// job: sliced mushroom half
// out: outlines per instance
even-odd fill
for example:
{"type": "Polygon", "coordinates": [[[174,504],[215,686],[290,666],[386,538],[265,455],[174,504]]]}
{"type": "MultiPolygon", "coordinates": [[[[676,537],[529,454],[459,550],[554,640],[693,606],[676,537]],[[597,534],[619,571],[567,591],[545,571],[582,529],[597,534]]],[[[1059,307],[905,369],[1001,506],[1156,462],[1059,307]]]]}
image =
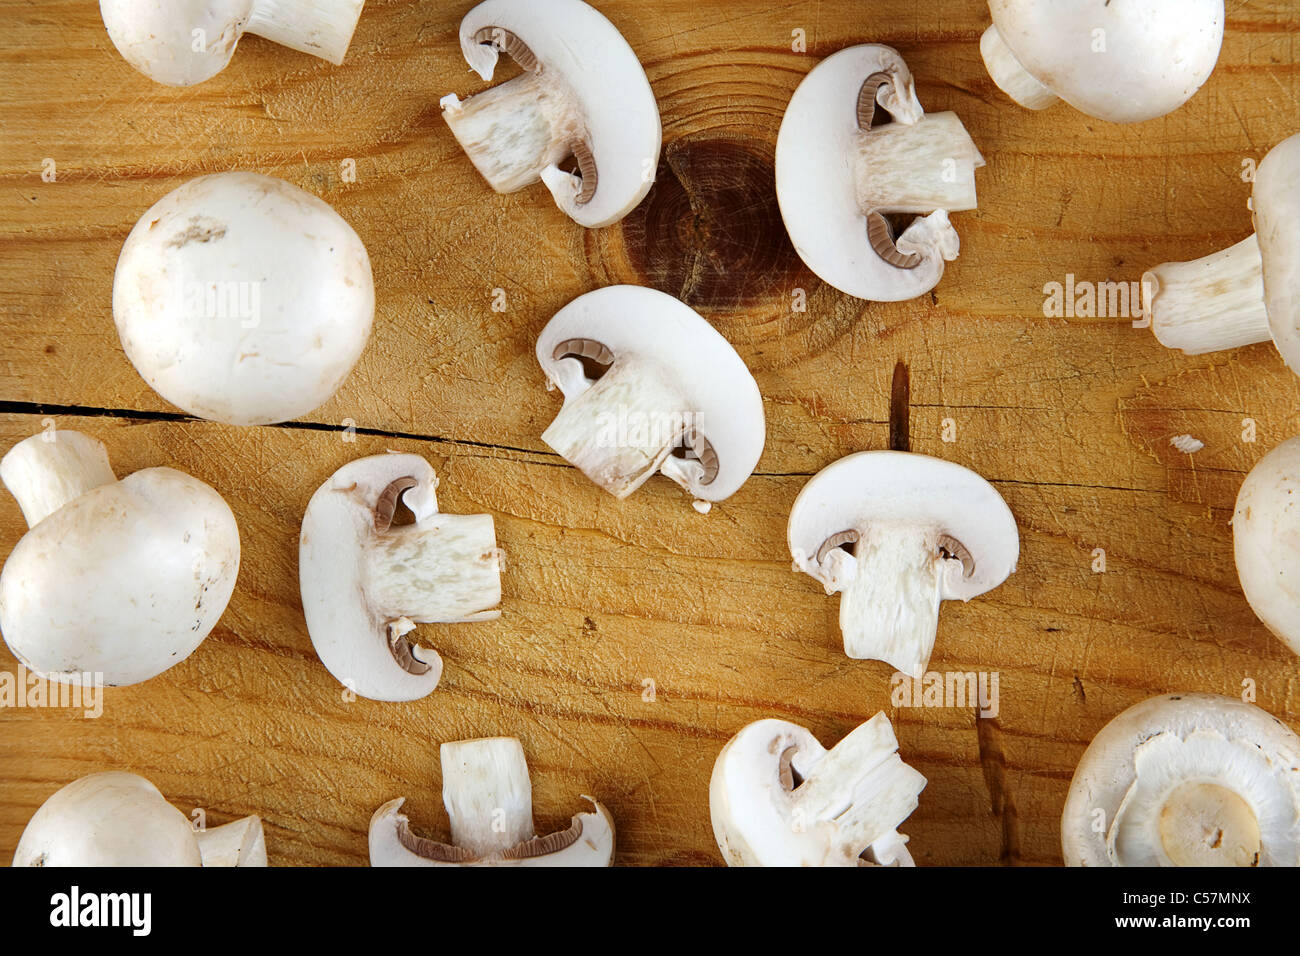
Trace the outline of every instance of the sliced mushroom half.
{"type": "Polygon", "coordinates": [[[754,471],[765,444],[765,420],[761,396],[751,374],[730,344],[695,311],[667,293],[627,285],[603,288],[579,297],[555,315],[539,337],[536,354],[551,387],[558,385],[565,397],[563,409],[541,437],[547,444],[604,489],[621,499],[627,497],[658,470],[689,491],[701,511],[735,493],[754,471]]]}
{"type": "Polygon", "coordinates": [[[579,866],[602,867],[611,865],[615,846],[614,820],[606,808],[590,798],[594,810],[575,815],[567,829],[536,837],[532,812],[531,782],[522,746],[516,738],[498,737],[443,744],[440,749],[443,778],[443,797],[450,821],[451,840],[443,842],[414,834],[401,808],[404,797],[387,802],[372,815],[369,832],[370,866],[579,866]]]}
{"type": "Polygon", "coordinates": [[[898,743],[888,718],[882,713],[856,728],[829,751],[805,728],[783,720],[763,719],[747,726],[728,742],[715,762],[710,785],[710,813],[716,841],[729,866],[809,866],[914,865],[906,846],[907,839],[897,829],[917,807],[919,795],[927,783],[925,777],[902,761],[897,752],[898,743]]]}
{"type": "Polygon", "coordinates": [[[496,191],[510,194],[542,179],[561,210],[581,225],[594,228],[615,223],[640,202],[652,185],[661,146],[662,128],[655,98],[637,56],[613,24],[582,0],[486,0],[467,13],[460,27],[461,47],[468,65],[486,82],[492,79],[502,52],[514,59],[524,71],[517,77],[463,101],[452,93],[442,99],[443,117],[474,165],[496,191]],[[560,168],[569,157],[577,164],[576,175],[560,168]]]}
{"type": "Polygon", "coordinates": [[[859,298],[880,301],[908,301],[937,286],[947,262],[958,258],[960,242],[948,214],[976,209],[975,170],[985,162],[955,113],[925,114],[917,98],[912,76],[900,55],[890,47],[872,44],[847,48],[821,62],[807,75],[792,97],[781,125],[776,152],[777,193],[782,216],[794,246],[808,267],[831,286],[859,298]],[[893,218],[911,219],[896,235],[893,218]]]}
{"type": "Polygon", "coordinates": [[[850,455],[821,470],[801,491],[791,511],[787,535],[795,568],[823,583],[827,593],[841,592],[840,622],[846,652],[851,658],[883,660],[911,677],[923,676],[934,646],[941,601],[952,599],[967,601],[1000,585],[1015,569],[1020,549],[1016,520],[997,491],[979,475],[959,465],[919,454],[878,450],[850,455]]]}
{"type": "Polygon", "coordinates": [[[1074,775],[1062,817],[1062,845],[1067,866],[1295,866],[1300,863],[1300,740],[1284,724],[1259,708],[1236,699],[1201,693],[1184,693],[1148,699],[1123,711],[1100,731],[1085,752],[1074,775]]]}
{"type": "Polygon", "coordinates": [[[420,623],[456,623],[489,620],[499,616],[501,562],[491,515],[452,515],[439,513],[436,498],[437,479],[431,466],[417,455],[389,454],[360,459],[342,467],[313,495],[303,520],[300,542],[300,585],[304,614],[312,642],[324,666],[350,690],[373,700],[402,701],[423,698],[438,685],[443,663],[435,650],[413,645],[406,636],[420,623]],[[406,504],[414,522],[401,525],[394,520],[399,503],[406,504]]]}

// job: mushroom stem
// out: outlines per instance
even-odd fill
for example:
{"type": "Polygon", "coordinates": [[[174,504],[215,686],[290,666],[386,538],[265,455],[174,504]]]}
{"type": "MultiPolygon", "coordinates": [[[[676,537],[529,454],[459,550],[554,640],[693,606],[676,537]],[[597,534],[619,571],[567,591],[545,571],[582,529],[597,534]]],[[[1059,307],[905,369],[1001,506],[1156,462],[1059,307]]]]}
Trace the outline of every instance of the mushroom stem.
{"type": "Polygon", "coordinates": [[[550,78],[545,81],[536,73],[527,72],[462,101],[452,93],[441,100],[443,116],[456,139],[484,178],[498,193],[510,193],[537,182],[546,168],[556,166],[573,152],[573,143],[586,138],[573,99],[563,85],[550,78]]]}
{"type": "Polygon", "coordinates": [[[33,527],[46,517],[95,488],[115,483],[117,479],[113,472],[103,443],[80,432],[67,430],[54,430],[30,437],[20,442],[0,460],[0,478],[18,502],[29,527],[33,527]]]}
{"type": "Polygon", "coordinates": [[[495,618],[500,612],[492,610],[501,601],[500,556],[496,542],[492,515],[457,515],[436,513],[421,519],[416,525],[396,526],[376,538],[367,551],[369,587],[367,595],[379,614],[388,619],[404,618],[417,622],[457,623],[495,618]]]}
{"type": "Polygon", "coordinates": [[[672,382],[672,378],[642,361],[618,361],[600,378],[584,390],[568,394],[563,408],[542,436],[543,441],[592,480],[620,499],[627,497],[662,466],[689,427],[702,427],[689,410],[685,396],[672,382]]]}
{"type": "Polygon", "coordinates": [[[1192,781],[1177,786],[1168,796],[1159,813],[1158,828],[1162,849],[1175,866],[1226,866],[1249,867],[1258,865],[1261,851],[1261,837],[1258,819],[1249,804],[1234,791],[1215,783],[1192,781]]]}
{"type": "Polygon", "coordinates": [[[341,65],[354,34],[365,0],[255,0],[245,30],[284,46],[341,65]]]}
{"type": "Polygon", "coordinates": [[[981,37],[980,49],[988,72],[998,87],[1020,105],[1033,110],[1042,110],[1054,104],[1060,100],[1051,90],[1026,71],[1007,44],[996,25],[991,25],[981,37]]]}
{"type": "Polygon", "coordinates": [[[534,837],[530,777],[521,743],[516,738],[484,738],[443,744],[440,749],[443,779],[443,799],[450,818],[451,842],[481,858],[504,852],[534,837]]]}
{"type": "Polygon", "coordinates": [[[203,866],[211,867],[267,866],[267,853],[263,828],[259,816],[250,816],[213,828],[206,828],[196,834],[203,866]]]}
{"type": "Polygon", "coordinates": [[[939,557],[937,533],[930,529],[876,525],[861,530],[853,557],[844,554],[846,583],[841,592],[840,621],[846,653],[850,658],[882,660],[915,679],[922,676],[930,657],[936,637],[945,562],[939,557]]]}
{"type": "Polygon", "coordinates": [[[1160,344],[1193,355],[1240,347],[1272,340],[1265,300],[1261,251],[1255,234],[1235,245],[1195,261],[1162,264],[1145,273],[1142,280],[1143,312],[1160,344]]]}
{"type": "Polygon", "coordinates": [[[794,769],[803,772],[804,780],[793,792],[791,800],[794,825],[810,829],[814,824],[835,822],[836,844],[851,858],[859,856],[874,843],[894,835],[897,827],[917,808],[919,795],[926,783],[924,776],[904,763],[897,753],[898,743],[887,718],[878,714],[845,737],[809,768],[800,768],[798,753],[793,760],[794,769]]]}
{"type": "Polygon", "coordinates": [[[955,112],[924,115],[913,124],[897,122],[858,133],[855,178],[858,203],[864,213],[879,211],[925,215],[940,210],[953,212],[977,209],[975,169],[984,165],[984,160],[955,112]]]}

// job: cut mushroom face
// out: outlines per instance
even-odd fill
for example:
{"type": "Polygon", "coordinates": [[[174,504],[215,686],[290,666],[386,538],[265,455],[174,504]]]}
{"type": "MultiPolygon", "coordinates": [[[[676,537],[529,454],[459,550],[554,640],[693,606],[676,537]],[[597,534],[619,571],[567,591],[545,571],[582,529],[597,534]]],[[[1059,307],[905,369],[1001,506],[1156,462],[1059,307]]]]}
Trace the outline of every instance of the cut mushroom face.
{"type": "Polygon", "coordinates": [[[338,390],[362,353],[371,331],[375,302],[371,266],[364,246],[352,228],[325,202],[282,180],[252,173],[236,172],[200,177],[169,193],[144,215],[128,237],[118,261],[113,292],[114,317],[125,354],[146,382],[165,399],[196,416],[236,425],[277,423],[296,418],[318,408],[338,390]]]}
{"type": "Polygon", "coordinates": [[[14,867],[126,867],[267,866],[265,840],[260,819],[254,815],[210,830],[196,832],[187,818],[166,800],[154,785],[139,775],[122,772],[107,772],[88,775],[61,788],[40,807],[23,832],[13,859],[14,867]]]}
{"type": "Polygon", "coordinates": [[[1232,522],[1236,563],[1242,588],[1251,607],[1268,628],[1294,652],[1300,653],[1300,438],[1293,438],[1274,449],[1253,468],[1240,489],[1232,522]]]}
{"type": "Polygon", "coordinates": [[[442,99],[443,117],[477,169],[497,192],[511,193],[542,179],[561,210],[582,226],[594,228],[616,223],[640,202],[652,185],[661,146],[661,124],[655,98],[635,53],[605,16],[580,0],[487,0],[471,10],[460,24],[460,41],[467,64],[486,82],[492,79],[501,53],[511,56],[524,72],[463,102],[453,93],[442,99]],[[576,176],[560,168],[570,156],[578,166],[576,176]]]}
{"type": "Polygon", "coordinates": [[[1190,99],[1211,75],[1218,58],[1224,33],[1225,13],[1223,0],[1073,0],[1067,4],[1051,0],[988,0],[993,23],[981,39],[981,51],[990,76],[1005,93],[1022,106],[1038,111],[1063,100],[1090,116],[1116,123],[1141,122],[1171,113],[1190,99]]]}
{"type": "Polygon", "coordinates": [[[883,660],[914,679],[923,676],[935,642],[940,603],[949,599],[969,600],[998,586],[1015,570],[1020,542],[1014,517],[997,491],[983,478],[961,466],[919,454],[877,450],[850,455],[821,470],[803,489],[792,508],[787,534],[795,568],[823,583],[827,593],[841,592],[840,621],[846,652],[851,658],[883,660]]]}
{"type": "Polygon", "coordinates": [[[898,828],[915,809],[927,780],[898,756],[898,743],[888,720],[882,712],[863,724],[827,751],[807,729],[782,720],[763,719],[749,725],[729,741],[716,760],[710,783],[710,811],[715,838],[728,866],[811,866],[914,865],[898,828]]]}
{"type": "Polygon", "coordinates": [[[1151,698],[1124,711],[1103,728],[1084,753],[1072,781],[1062,817],[1062,842],[1067,866],[1297,866],[1300,859],[1300,740],[1282,723],[1255,706],[1233,699],[1200,692],[1151,698]]]}
{"type": "Polygon", "coordinates": [[[1252,204],[1256,234],[1229,248],[1192,262],[1160,264],[1145,274],[1142,283],[1144,315],[1160,343],[1192,355],[1272,341],[1289,367],[1300,375],[1300,134],[1281,143],[1268,154],[1256,170],[1252,204]]]}
{"type": "Polygon", "coordinates": [[[564,408],[541,437],[552,448],[616,498],[626,498],[658,470],[692,494],[700,511],[735,493],[755,469],[765,441],[765,422],[761,396],[751,374],[733,348],[696,312],[668,294],[633,286],[612,286],[583,295],[558,312],[539,337],[536,354],[551,387],[558,385],[565,397],[564,408]]]}
{"type": "Polygon", "coordinates": [[[190,86],[212,78],[227,66],[241,37],[247,32],[338,65],[342,63],[363,8],[364,0],[100,0],[101,15],[113,44],[132,67],[157,82],[174,86],[190,86]]]}
{"type": "Polygon", "coordinates": [[[370,862],[373,867],[420,866],[562,866],[606,867],[612,864],[615,842],[614,820],[606,808],[589,797],[593,811],[576,814],[567,830],[536,837],[532,813],[531,782],[521,743],[515,738],[499,737],[442,744],[443,799],[450,819],[451,837],[447,843],[416,835],[400,810],[404,797],[387,802],[372,815],[369,833],[370,862]]]}
{"type": "Polygon", "coordinates": [[[840,51],[816,66],[797,88],[782,121],[776,152],[777,193],[782,216],[794,246],[808,267],[831,286],[859,298],[880,301],[908,301],[937,286],[947,262],[958,258],[960,242],[948,214],[976,208],[975,171],[985,162],[955,113],[926,114],[918,102],[911,73],[896,50],[881,45],[862,45],[840,51]],[[899,231],[893,223],[899,217],[911,220],[899,231]]]}
{"type": "Polygon", "coordinates": [[[233,592],[240,561],[239,535],[233,513],[218,493],[200,480],[169,468],[147,468],[117,481],[102,443],[82,433],[59,429],[21,441],[0,462],[0,478],[18,501],[30,527],[7,560],[0,576],[0,630],[14,655],[31,670],[51,680],[75,684],[101,677],[107,685],[128,685],[146,680],[185,660],[214,628],[233,592]]]}
{"type": "Polygon", "coordinates": [[[436,689],[443,664],[435,650],[413,645],[406,636],[420,623],[457,623],[490,620],[499,616],[501,559],[491,515],[451,515],[438,512],[435,473],[423,457],[390,453],[361,459],[340,468],[312,497],[304,517],[300,541],[300,589],[308,631],[318,655],[331,674],[356,693],[374,700],[401,701],[420,699],[436,689]],[[404,503],[415,519],[403,525],[394,520],[399,503],[404,503]]]}

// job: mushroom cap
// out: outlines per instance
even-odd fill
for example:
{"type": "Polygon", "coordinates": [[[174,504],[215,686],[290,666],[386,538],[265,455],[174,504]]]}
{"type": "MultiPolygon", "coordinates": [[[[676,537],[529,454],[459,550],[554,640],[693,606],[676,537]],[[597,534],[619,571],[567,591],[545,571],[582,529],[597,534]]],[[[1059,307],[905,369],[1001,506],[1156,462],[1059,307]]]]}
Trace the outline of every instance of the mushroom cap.
{"type": "Polygon", "coordinates": [[[1241,585],[1249,604],[1264,624],[1296,653],[1300,653],[1300,438],[1293,438],[1279,445],[1258,462],[1246,478],[1239,493],[1232,522],[1236,563],[1241,585]]]}
{"type": "MultiPolygon", "coordinates": [[[[914,269],[901,269],[885,261],[869,244],[866,218],[859,205],[855,172],[856,142],[860,132],[856,111],[859,91],[870,75],[892,70],[911,80],[899,53],[886,45],[866,44],[843,49],[817,64],[798,86],[783,116],[776,147],[776,189],[781,214],[794,247],[805,264],[825,282],[855,297],[876,301],[906,301],[935,288],[946,266],[942,256],[928,255],[914,269]]],[[[922,113],[910,85],[901,107],[910,111],[913,123],[922,113]]]]}
{"type": "Polygon", "coordinates": [[[342,384],[365,348],[372,326],[375,302],[370,260],[358,235],[326,202],[282,180],[246,171],[199,177],[170,192],[144,214],[127,239],[117,265],[113,295],[114,316],[125,353],[146,382],[164,398],[195,416],[237,425],[280,423],[306,414],[327,401],[342,384]]]}
{"type": "MultiPolygon", "coordinates": [[[[1268,803],[1291,821],[1278,820],[1276,812],[1264,814],[1265,820],[1293,828],[1300,802],[1300,740],[1287,726],[1260,708],[1237,699],[1206,693],[1184,693],[1152,697],[1122,711],[1097,734],[1082,756],[1072,780],[1062,815],[1062,847],[1067,866],[1114,866],[1108,833],[1139,778],[1135,764],[1140,748],[1165,733],[1185,742],[1207,738],[1240,746],[1240,758],[1263,758],[1272,768],[1275,780],[1245,780],[1244,760],[1235,760],[1226,785],[1254,789],[1264,799],[1252,808],[1258,815],[1268,803]],[[1097,833],[1099,815],[1104,825],[1097,833]]],[[[1288,852],[1281,844],[1294,842],[1294,832],[1277,833],[1272,826],[1261,825],[1261,864],[1277,863],[1269,851],[1288,852]]],[[[1186,777],[1159,781],[1166,787],[1165,796],[1180,782],[1215,782],[1214,767],[1189,767],[1186,777]]],[[[1190,750],[1188,755],[1194,762],[1198,751],[1190,750]]]]}
{"type": "Polygon", "coordinates": [[[943,583],[942,598],[968,600],[999,586],[1015,569],[1019,554],[1019,536],[1014,516],[996,489],[977,473],[955,463],[915,453],[888,451],[868,451],[849,455],[824,468],[805,485],[792,507],[788,528],[789,549],[801,568],[813,561],[823,542],[841,531],[866,528],[877,522],[935,528],[961,542],[973,560],[974,572],[966,578],[960,565],[950,561],[943,583]]]}
{"type": "Polygon", "coordinates": [[[101,673],[108,685],[129,685],[154,677],[188,657],[214,628],[233,592],[240,561],[239,531],[229,506],[215,490],[198,479],[169,468],[149,468],[75,498],[31,528],[14,549],[0,573],[0,630],[14,655],[30,669],[50,679],[78,683],[83,673],[101,673]]]}
{"type": "Polygon", "coordinates": [[[653,184],[662,141],[662,126],[656,101],[639,59],[617,28],[597,10],[581,0],[485,0],[466,14],[460,26],[460,43],[466,62],[485,82],[492,79],[500,54],[492,44],[479,43],[476,38],[482,30],[496,28],[511,32],[527,45],[540,64],[541,76],[556,74],[578,98],[598,176],[598,189],[589,201],[579,205],[569,175],[542,174],[560,209],[585,228],[597,228],[617,222],[642,200],[653,184]]]}
{"type": "Polygon", "coordinates": [[[627,285],[605,287],[578,297],[554,315],[539,337],[535,354],[548,379],[558,385],[568,400],[591,386],[577,357],[553,358],[557,346],[572,339],[595,339],[614,353],[614,368],[624,359],[644,361],[672,376],[691,404],[697,426],[717,452],[720,468],[712,483],[692,485],[690,492],[704,501],[720,501],[734,494],[753,473],[765,444],[765,420],[762,398],[750,372],[729,342],[693,309],[672,296],[653,289],[627,285]]]}
{"type": "Polygon", "coordinates": [[[406,798],[397,798],[382,805],[372,816],[369,828],[369,857],[371,867],[506,866],[529,867],[546,866],[569,867],[606,867],[611,865],[617,840],[613,817],[605,806],[587,796],[593,807],[592,811],[573,815],[569,830],[540,839],[565,844],[559,849],[539,855],[507,858],[496,855],[484,858],[476,858],[449,844],[411,834],[408,817],[399,811],[406,798]],[[424,847],[426,853],[419,853],[404,844],[402,833],[406,839],[424,847]],[[569,839],[576,830],[577,839],[569,839]]]}
{"type": "Polygon", "coordinates": [[[83,867],[202,866],[198,841],[188,819],[167,801],[153,784],[139,775],[123,772],[102,772],[81,778],[56,791],[34,814],[20,838],[13,861],[15,867],[83,867]]]}
{"type": "Polygon", "coordinates": [[[1224,32],[1224,0],[1074,0],[988,0],[993,22],[1022,67],[1066,102],[1088,115],[1119,124],[1139,122],[1169,114],[1188,101],[1210,77],[1218,59],[1224,32]],[[1093,52],[1097,30],[1104,30],[1105,53],[1093,52]]]}
{"type": "Polygon", "coordinates": [[[342,683],[365,698],[387,701],[406,701],[424,698],[436,688],[442,672],[442,660],[435,650],[411,645],[411,656],[431,669],[421,675],[409,672],[398,663],[389,648],[386,617],[368,601],[368,575],[363,545],[375,536],[375,508],[384,491],[396,480],[411,476],[418,484],[404,492],[402,499],[419,520],[437,512],[435,472],[428,462],[416,454],[386,454],[359,459],[341,467],[314,493],[305,512],[300,536],[299,573],[303,610],[311,642],[325,667],[342,683]]]}
{"type": "Polygon", "coordinates": [[[133,68],[157,82],[174,86],[190,86],[211,78],[225,68],[232,57],[255,0],[100,0],[101,15],[109,36],[120,53],[133,68]],[[201,52],[195,50],[195,30],[202,30],[206,41],[201,52]]]}
{"type": "Polygon", "coordinates": [[[1260,249],[1268,320],[1275,345],[1290,368],[1300,375],[1300,134],[1296,134],[1274,147],[1260,164],[1256,172],[1252,203],[1258,243],[1260,249]]]}

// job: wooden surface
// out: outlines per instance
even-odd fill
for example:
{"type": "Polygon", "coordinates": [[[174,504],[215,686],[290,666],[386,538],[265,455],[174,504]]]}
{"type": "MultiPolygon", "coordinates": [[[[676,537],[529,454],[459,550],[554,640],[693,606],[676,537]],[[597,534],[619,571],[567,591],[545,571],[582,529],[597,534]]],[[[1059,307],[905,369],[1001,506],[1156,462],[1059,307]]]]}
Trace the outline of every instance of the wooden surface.
{"type": "MultiPolygon", "coordinates": [[[[1295,658],[1255,620],[1237,586],[1228,521],[1241,478],[1270,447],[1300,431],[1300,386],[1268,345],[1193,359],[1164,349],[1125,319],[1044,319],[1045,282],[1138,280],[1145,266],[1222,249],[1251,231],[1242,166],[1294,131],[1299,86],[1292,0],[1232,0],[1219,69],[1187,108],[1141,127],[1109,127],[1062,106],[1037,115],[1015,108],[986,78],[977,47],[988,13],[981,0],[726,0],[606,0],[600,5],[640,54],[664,114],[665,152],[656,189],[622,226],[586,233],[557,212],[543,187],[502,198],[484,185],[439,118],[438,98],[482,88],[461,62],[455,35],[464,4],[370,0],[342,68],[247,37],[226,72],[194,90],[165,89],[136,74],[115,54],[90,0],[0,0],[0,342],[0,447],[41,429],[43,417],[104,439],[119,474],[162,463],[187,470],[223,492],[240,521],[244,566],[223,621],[190,660],[145,685],[109,690],[101,719],[61,710],[0,709],[0,859],[8,859],[29,816],[56,787],[98,769],[130,769],[151,778],[181,809],[206,808],[210,822],[261,813],[274,864],[364,864],[368,816],[382,801],[404,794],[415,825],[445,836],[437,758],[438,742],[500,733],[521,737],[532,766],[539,823],[560,826],[589,792],[614,812],[621,864],[720,864],[708,821],[707,780],[718,749],[746,722],[773,715],[804,723],[828,744],[882,708],[895,724],[904,757],[930,779],[906,830],[918,864],[1059,864],[1058,818],[1075,762],[1094,733],[1121,709],[1159,691],[1238,692],[1253,679],[1261,706],[1300,727],[1295,658]],[[192,176],[241,167],[281,176],[323,197],[357,228],[373,259],[379,311],[369,350],[338,395],[303,426],[245,429],[173,419],[124,358],[111,317],[112,267],[127,232],[150,203],[192,176]],[[1022,528],[1021,569],[1001,588],[967,605],[944,605],[933,669],[999,672],[1000,713],[891,707],[888,666],[845,658],[837,628],[837,601],[789,567],[784,520],[806,478],[843,454],[886,444],[890,375],[898,359],[911,367],[913,449],[972,466],[1001,490],[1022,528]],[[821,284],[801,265],[784,235],[772,190],[773,148],[783,109],[800,78],[824,55],[866,40],[895,45],[911,65],[927,110],[956,109],[989,163],[978,175],[979,211],[954,215],[963,250],[932,297],[897,305],[859,303],[821,284]],[[617,503],[547,450],[538,437],[558,408],[531,353],[537,333],[574,296],[611,282],[647,283],[681,296],[717,325],[754,371],[767,406],[769,440],[756,476],[705,518],[664,478],[617,503]],[[439,472],[445,511],[492,511],[507,559],[501,620],[420,630],[447,662],[440,689],[416,704],[351,703],[314,655],[301,617],[296,568],[298,522],[312,491],[344,461],[389,449],[423,453],[439,472]],[[1190,457],[1169,444],[1185,432],[1206,443],[1190,457]],[[807,312],[790,310],[793,289],[807,290],[807,312]],[[1257,443],[1242,442],[1242,419],[1257,422],[1257,443]],[[791,52],[793,30],[806,31],[807,53],[791,52]],[[343,160],[356,160],[357,182],[341,181],[343,160]],[[44,159],[56,160],[57,182],[41,181],[44,159]],[[494,289],[506,290],[507,312],[492,312],[494,289]]],[[[25,529],[15,503],[0,499],[0,553],[7,554],[25,529]]]]}

